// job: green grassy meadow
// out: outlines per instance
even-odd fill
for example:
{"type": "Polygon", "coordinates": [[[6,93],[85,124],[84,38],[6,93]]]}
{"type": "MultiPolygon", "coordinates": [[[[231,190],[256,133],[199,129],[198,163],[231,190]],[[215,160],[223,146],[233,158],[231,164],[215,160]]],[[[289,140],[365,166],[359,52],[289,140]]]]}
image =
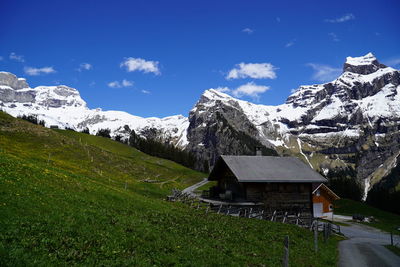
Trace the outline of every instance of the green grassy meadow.
{"type": "Polygon", "coordinates": [[[396,229],[400,227],[400,217],[399,215],[388,212],[375,208],[363,203],[348,199],[341,199],[335,202],[335,213],[345,215],[361,214],[365,216],[373,216],[376,220],[370,223],[363,223],[365,224],[379,229],[388,232],[392,232],[396,234],[400,234],[399,230],[396,229]]]}
{"type": "Polygon", "coordinates": [[[290,266],[337,266],[337,237],[324,244],[321,239],[318,255],[313,252],[312,232],[295,226],[259,220],[209,214],[192,209],[181,203],[168,202],[164,200],[172,188],[184,188],[202,179],[205,174],[194,171],[170,161],[148,156],[133,148],[106,138],[88,135],[71,131],[53,130],[32,124],[0,112],[0,266],[63,266],[67,265],[102,266],[280,266],[283,253],[283,239],[288,234],[290,238],[290,266]]]}

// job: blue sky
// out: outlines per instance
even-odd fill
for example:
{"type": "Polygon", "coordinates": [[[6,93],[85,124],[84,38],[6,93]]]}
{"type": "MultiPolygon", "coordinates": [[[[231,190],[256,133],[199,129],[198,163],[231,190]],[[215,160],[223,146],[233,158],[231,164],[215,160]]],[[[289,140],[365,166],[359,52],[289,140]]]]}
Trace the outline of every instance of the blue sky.
{"type": "Polygon", "coordinates": [[[292,90],[303,84],[314,84],[332,79],[339,73],[347,56],[361,56],[371,51],[382,62],[400,69],[400,57],[399,2],[386,0],[368,1],[182,1],[56,1],[37,1],[1,0],[0,70],[11,72],[27,79],[31,86],[64,84],[78,89],[90,108],[100,107],[104,110],[121,110],[144,117],[155,116],[162,117],[177,114],[187,115],[204,90],[211,88],[219,88],[245,100],[258,103],[275,105],[283,103],[292,90]]]}

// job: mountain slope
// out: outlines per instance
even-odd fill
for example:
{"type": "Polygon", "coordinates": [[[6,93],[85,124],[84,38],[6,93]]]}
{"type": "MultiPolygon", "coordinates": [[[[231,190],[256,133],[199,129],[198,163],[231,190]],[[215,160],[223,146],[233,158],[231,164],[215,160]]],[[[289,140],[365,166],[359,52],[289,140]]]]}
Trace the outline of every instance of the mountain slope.
{"type": "Polygon", "coordinates": [[[18,116],[24,114],[30,114],[37,115],[39,119],[45,121],[47,127],[54,126],[61,128],[71,128],[80,131],[87,127],[93,135],[100,129],[110,128],[112,136],[120,135],[124,138],[128,137],[125,125],[144,137],[156,138],[180,146],[186,146],[186,130],[188,126],[187,118],[181,115],[172,116],[164,118],[144,118],[132,115],[128,113],[120,111],[103,111],[99,108],[91,110],[87,108],[86,102],[81,98],[78,90],[64,85],[54,86],[39,86],[35,88],[30,88],[25,79],[18,78],[13,74],[6,72],[0,72],[0,108],[13,116],[18,116]]]}
{"type": "Polygon", "coordinates": [[[189,114],[188,118],[180,115],[163,118],[141,118],[124,112],[93,110],[88,109],[76,89],[63,86],[29,88],[25,80],[5,72],[0,72],[0,108],[14,116],[22,114],[35,114],[46,121],[47,126],[55,125],[81,130],[88,126],[92,134],[102,128],[110,128],[112,136],[121,135],[126,139],[130,128],[143,137],[153,139],[172,144],[191,152],[199,158],[199,162],[208,161],[208,166],[199,163],[197,168],[205,170],[212,166],[220,154],[252,154],[255,146],[263,147],[265,155],[293,155],[300,158],[316,170],[326,174],[330,171],[350,168],[355,170],[357,182],[364,188],[364,198],[371,187],[388,174],[395,164],[396,158],[400,153],[400,72],[382,64],[370,53],[360,57],[348,57],[343,67],[343,73],[336,79],[327,83],[301,86],[282,104],[277,106],[257,105],[211,89],[204,92],[189,114]]]}
{"type": "Polygon", "coordinates": [[[318,257],[313,253],[312,233],[296,226],[257,220],[203,213],[178,203],[167,202],[163,200],[173,186],[181,188],[198,180],[205,175],[185,168],[169,161],[148,156],[130,147],[105,138],[68,131],[46,129],[12,117],[0,112],[0,215],[0,266],[100,265],[115,266],[166,266],[170,265],[189,266],[263,266],[279,266],[282,254],[282,239],[289,234],[291,242],[290,262],[297,266],[336,266],[336,254],[337,240],[332,238],[327,244],[321,243],[318,257]]]}

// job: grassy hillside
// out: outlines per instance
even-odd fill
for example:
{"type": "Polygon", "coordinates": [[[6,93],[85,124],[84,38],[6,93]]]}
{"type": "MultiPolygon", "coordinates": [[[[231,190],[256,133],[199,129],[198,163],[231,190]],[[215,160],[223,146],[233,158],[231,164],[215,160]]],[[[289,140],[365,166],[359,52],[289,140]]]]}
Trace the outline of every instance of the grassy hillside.
{"type": "Polygon", "coordinates": [[[352,200],[346,199],[341,199],[335,202],[335,213],[345,215],[361,214],[365,216],[373,216],[376,220],[375,222],[367,223],[365,224],[375,227],[384,231],[390,232],[392,231],[396,234],[400,234],[399,230],[396,229],[400,227],[400,217],[399,215],[384,211],[370,206],[364,203],[352,200]]]}
{"type": "Polygon", "coordinates": [[[162,200],[173,187],[182,188],[201,179],[204,175],[169,161],[148,156],[132,148],[105,138],[87,135],[70,131],[50,130],[0,113],[0,266],[76,265],[155,266],[279,266],[283,251],[282,242],[285,235],[289,235],[291,242],[290,262],[292,266],[335,266],[337,257],[337,239],[332,239],[326,244],[320,244],[321,249],[317,257],[313,251],[312,234],[308,231],[294,226],[264,221],[211,214],[206,215],[179,203],[172,203],[162,200]]]}

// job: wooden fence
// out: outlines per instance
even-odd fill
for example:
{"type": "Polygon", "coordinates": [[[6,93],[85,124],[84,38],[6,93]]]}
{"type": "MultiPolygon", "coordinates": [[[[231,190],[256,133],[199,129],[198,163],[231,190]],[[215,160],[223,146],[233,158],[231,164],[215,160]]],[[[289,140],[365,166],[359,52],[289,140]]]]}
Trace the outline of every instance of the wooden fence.
{"type": "Polygon", "coordinates": [[[309,213],[289,210],[268,210],[262,205],[256,205],[250,206],[230,204],[223,204],[203,201],[193,194],[183,193],[179,190],[173,188],[172,194],[167,197],[167,201],[176,201],[188,204],[191,207],[199,210],[203,210],[207,213],[211,212],[238,217],[252,218],[284,223],[294,224],[303,227],[310,228],[313,221],[309,213]]]}

